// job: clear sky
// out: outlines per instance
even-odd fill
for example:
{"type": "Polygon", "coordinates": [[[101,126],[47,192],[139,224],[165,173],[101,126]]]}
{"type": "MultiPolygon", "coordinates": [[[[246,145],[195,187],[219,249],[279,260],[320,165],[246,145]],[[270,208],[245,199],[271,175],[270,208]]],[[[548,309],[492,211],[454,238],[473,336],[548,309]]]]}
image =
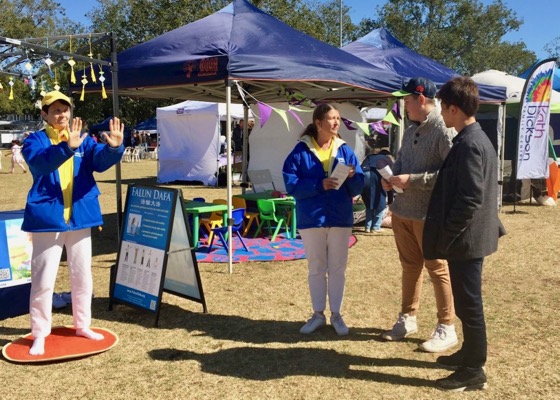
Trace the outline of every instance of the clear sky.
{"type": "MultiPolygon", "coordinates": [[[[519,31],[507,34],[503,39],[514,42],[521,41],[525,42],[528,49],[536,53],[538,58],[545,58],[549,55],[544,51],[544,46],[555,38],[560,36],[560,30],[558,26],[558,0],[503,0],[504,5],[516,12],[518,18],[524,21],[519,31]]],[[[386,0],[342,0],[343,4],[351,8],[350,14],[354,23],[358,23],[363,18],[375,19],[377,15],[376,10],[377,6],[385,4],[386,0]]],[[[77,21],[87,22],[84,15],[98,4],[96,0],[57,0],[65,9],[68,17],[77,21]]],[[[492,0],[481,0],[485,4],[490,4],[492,0]]]]}

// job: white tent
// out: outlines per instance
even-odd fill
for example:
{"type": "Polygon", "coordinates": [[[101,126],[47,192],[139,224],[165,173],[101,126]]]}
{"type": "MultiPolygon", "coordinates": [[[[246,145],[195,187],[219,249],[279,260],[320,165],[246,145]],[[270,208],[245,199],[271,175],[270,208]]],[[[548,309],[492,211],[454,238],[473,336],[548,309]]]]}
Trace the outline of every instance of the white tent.
{"type": "MultiPolygon", "coordinates": [[[[156,112],[157,118],[159,141],[159,148],[158,153],[159,163],[157,179],[159,183],[181,180],[186,181],[200,181],[207,185],[214,185],[219,166],[220,148],[220,120],[225,120],[226,110],[225,104],[193,101],[186,101],[170,106],[157,108],[156,112]]],[[[233,119],[243,119],[243,105],[232,105],[230,110],[233,119]]]]}
{"type": "MultiPolygon", "coordinates": [[[[282,175],[282,169],[284,161],[296,144],[305,127],[312,122],[312,109],[298,108],[307,111],[295,111],[302,121],[303,127],[290,113],[286,114],[288,125],[279,112],[272,112],[262,129],[257,106],[253,106],[252,111],[255,116],[255,125],[249,137],[249,148],[250,158],[248,170],[255,170],[270,169],[276,190],[284,191],[285,187],[282,175]]],[[[348,130],[342,122],[338,133],[355,152],[359,160],[364,159],[365,147],[364,133],[360,129],[354,130],[348,130]]],[[[335,104],[339,110],[342,117],[352,121],[360,122],[364,121],[359,109],[350,103],[335,104]]],[[[272,108],[279,110],[288,110],[288,103],[269,103],[272,108]]]]}
{"type": "MultiPolygon", "coordinates": [[[[522,93],[526,80],[526,79],[514,76],[498,70],[492,70],[492,69],[473,75],[472,78],[476,83],[481,84],[507,87],[506,88],[506,104],[518,103],[521,101],[522,93]]],[[[552,91],[551,98],[551,103],[560,103],[560,93],[556,91],[552,91]]]]}

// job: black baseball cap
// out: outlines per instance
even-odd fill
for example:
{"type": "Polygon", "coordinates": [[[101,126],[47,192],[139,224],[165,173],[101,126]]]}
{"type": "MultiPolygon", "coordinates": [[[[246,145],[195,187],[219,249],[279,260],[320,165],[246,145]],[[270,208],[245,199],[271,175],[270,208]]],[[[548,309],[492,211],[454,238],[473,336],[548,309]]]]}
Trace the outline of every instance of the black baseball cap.
{"type": "Polygon", "coordinates": [[[392,93],[392,95],[399,97],[403,97],[412,94],[421,94],[428,98],[435,98],[437,90],[435,83],[430,80],[426,78],[420,77],[416,77],[409,80],[402,90],[398,91],[392,93]]]}

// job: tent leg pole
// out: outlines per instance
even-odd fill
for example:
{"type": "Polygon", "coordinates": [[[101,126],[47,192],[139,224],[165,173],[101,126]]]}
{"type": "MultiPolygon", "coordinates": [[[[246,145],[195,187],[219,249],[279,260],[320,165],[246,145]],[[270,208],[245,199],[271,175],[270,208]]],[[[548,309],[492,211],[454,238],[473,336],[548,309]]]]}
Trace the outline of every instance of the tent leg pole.
{"type": "Polygon", "coordinates": [[[228,213],[228,261],[229,273],[232,274],[232,263],[233,258],[232,256],[233,250],[232,241],[233,243],[232,227],[230,222],[232,218],[232,161],[228,150],[231,149],[231,139],[232,134],[231,125],[231,81],[227,79],[226,86],[226,136],[228,153],[227,162],[227,191],[228,213]]]}

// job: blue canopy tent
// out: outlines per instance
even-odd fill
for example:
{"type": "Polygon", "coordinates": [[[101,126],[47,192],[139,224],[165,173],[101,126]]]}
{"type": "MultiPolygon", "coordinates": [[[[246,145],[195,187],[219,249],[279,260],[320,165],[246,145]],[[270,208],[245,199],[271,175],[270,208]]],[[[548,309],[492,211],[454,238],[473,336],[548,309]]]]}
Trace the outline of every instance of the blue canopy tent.
{"type": "Polygon", "coordinates": [[[157,117],[153,117],[141,122],[134,126],[135,131],[136,130],[143,131],[157,131],[157,117]]]}
{"type": "MultiPolygon", "coordinates": [[[[405,80],[418,76],[423,76],[432,80],[439,87],[453,77],[458,75],[458,73],[436,61],[420,54],[410,49],[383,28],[379,28],[372,31],[356,41],[346,45],[342,49],[365,60],[378,68],[399,74],[405,80]]],[[[487,126],[486,131],[502,158],[504,152],[503,145],[505,134],[505,103],[507,98],[506,87],[496,84],[482,84],[477,82],[482,103],[487,103],[483,106],[494,111],[497,105],[497,116],[493,121],[497,123],[487,126]]],[[[401,123],[398,139],[402,137],[403,127],[401,123]]],[[[500,171],[501,176],[503,168],[501,164],[500,171]]]]}
{"type": "MultiPolygon", "coordinates": [[[[97,136],[97,138],[101,138],[101,132],[110,132],[109,123],[113,116],[111,116],[100,122],[89,127],[89,133],[97,136]]],[[[124,136],[124,142],[125,146],[130,146],[131,142],[131,129],[125,125],[124,136]]]]}
{"type": "MultiPolygon", "coordinates": [[[[120,95],[148,98],[162,98],[180,100],[193,100],[225,103],[228,111],[232,102],[249,104],[279,102],[307,99],[313,101],[350,101],[362,105],[375,104],[378,100],[390,97],[390,93],[401,88],[403,80],[397,74],[381,70],[361,59],[335,47],[322,42],[292,28],[254,6],[246,0],[235,0],[229,5],[215,13],[124,51],[118,54],[119,77],[118,88],[120,95]],[[236,86],[237,90],[232,94],[231,86],[236,86]]],[[[231,147],[231,117],[227,111],[227,145],[231,147]]],[[[231,198],[231,163],[227,162],[228,198],[231,198]]],[[[91,84],[86,87],[86,91],[101,91],[101,84],[91,84]]],[[[106,87],[111,87],[110,74],[106,73],[106,87]]],[[[246,151],[243,164],[246,171],[246,151]]],[[[246,149],[247,132],[243,142],[246,149]]]]}
{"type": "Polygon", "coordinates": [[[110,120],[114,117],[110,116],[101,122],[98,123],[89,127],[89,132],[97,135],[98,134],[103,131],[107,131],[108,132],[110,130],[109,125],[110,120]]]}
{"type": "MultiPolygon", "coordinates": [[[[555,68],[554,72],[553,83],[553,90],[560,91],[560,70],[559,68],[555,68]]],[[[518,76],[525,79],[530,75],[530,74],[533,70],[535,66],[541,62],[543,60],[539,60],[536,62],[530,67],[525,71],[518,76]]]]}
{"type": "MultiPolygon", "coordinates": [[[[392,91],[400,89],[402,82],[401,77],[390,71],[380,69],[359,58],[298,31],[260,10],[245,0],[235,0],[222,10],[119,53],[119,94],[136,97],[184,99],[225,103],[227,82],[238,81],[252,96],[245,97],[246,103],[285,101],[295,95],[317,101],[361,101],[366,102],[389,96],[392,91]]],[[[86,90],[102,90],[99,84],[87,85],[86,90]]],[[[237,95],[231,100],[242,103],[241,95],[237,95]]],[[[106,75],[105,85],[110,86],[110,77],[106,75]]]]}
{"type": "MultiPolygon", "coordinates": [[[[342,49],[366,61],[379,69],[396,73],[407,80],[413,77],[422,76],[434,81],[438,87],[442,85],[458,73],[438,62],[414,51],[407,47],[384,28],[374,30],[357,40],[341,48],[342,49]]],[[[504,102],[506,98],[506,89],[500,86],[478,85],[482,102],[499,103],[504,102]]]]}

